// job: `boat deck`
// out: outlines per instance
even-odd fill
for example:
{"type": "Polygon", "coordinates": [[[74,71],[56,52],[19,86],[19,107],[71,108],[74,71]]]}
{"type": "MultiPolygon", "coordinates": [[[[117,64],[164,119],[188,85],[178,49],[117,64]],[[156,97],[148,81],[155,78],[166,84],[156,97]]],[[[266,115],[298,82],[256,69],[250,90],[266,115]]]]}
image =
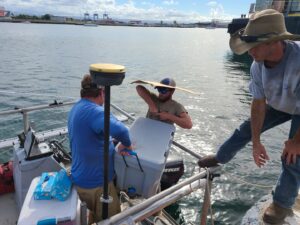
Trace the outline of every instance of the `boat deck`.
{"type": "Polygon", "coordinates": [[[3,225],[13,225],[17,224],[18,216],[19,215],[17,207],[15,202],[14,193],[9,193],[0,196],[0,224],[3,225]]]}

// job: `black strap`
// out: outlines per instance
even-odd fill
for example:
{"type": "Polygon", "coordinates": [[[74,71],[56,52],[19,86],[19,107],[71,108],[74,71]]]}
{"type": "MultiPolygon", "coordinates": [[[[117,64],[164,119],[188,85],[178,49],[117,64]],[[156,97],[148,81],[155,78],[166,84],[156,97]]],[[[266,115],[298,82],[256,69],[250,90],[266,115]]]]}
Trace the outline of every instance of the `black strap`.
{"type": "MultiPolygon", "coordinates": [[[[140,169],[142,173],[143,172],[144,172],[143,168],[142,168],[138,155],[135,155],[140,169]]],[[[128,165],[124,155],[122,155],[123,160],[127,168],[130,166],[128,165]]]]}

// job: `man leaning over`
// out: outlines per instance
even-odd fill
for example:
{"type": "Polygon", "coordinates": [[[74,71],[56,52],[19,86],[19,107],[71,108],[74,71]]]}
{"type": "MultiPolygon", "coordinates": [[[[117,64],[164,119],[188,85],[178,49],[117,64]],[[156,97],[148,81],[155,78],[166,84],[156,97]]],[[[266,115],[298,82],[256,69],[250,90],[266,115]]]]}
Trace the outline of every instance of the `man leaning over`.
{"type": "Polygon", "coordinates": [[[300,43],[291,40],[300,39],[300,35],[294,35],[286,31],[284,18],[282,14],[272,9],[268,9],[253,14],[245,28],[235,33],[230,39],[230,48],[237,54],[242,54],[246,52],[254,59],[250,71],[251,79],[250,86],[250,91],[253,97],[251,108],[251,117],[243,123],[234,132],[220,147],[216,155],[210,155],[199,160],[198,164],[202,167],[208,167],[215,166],[219,163],[223,164],[229,162],[248,142],[252,141],[253,150],[252,154],[255,162],[258,167],[263,166],[269,158],[265,147],[261,142],[260,137],[263,132],[287,121],[291,121],[291,125],[288,139],[285,143],[282,155],[282,170],[273,195],[273,202],[265,211],[263,217],[264,221],[271,224],[276,224],[282,222],[286,216],[292,213],[292,207],[298,194],[300,182],[300,86],[300,43]]]}

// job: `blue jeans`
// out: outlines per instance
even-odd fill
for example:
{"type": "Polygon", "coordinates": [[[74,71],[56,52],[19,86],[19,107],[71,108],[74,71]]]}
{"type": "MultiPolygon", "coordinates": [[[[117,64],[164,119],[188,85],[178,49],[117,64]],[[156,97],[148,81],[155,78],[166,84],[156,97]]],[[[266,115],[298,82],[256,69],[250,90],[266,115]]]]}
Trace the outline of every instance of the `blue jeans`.
{"type": "MultiPolygon", "coordinates": [[[[300,155],[297,158],[296,164],[287,165],[284,159],[282,159],[282,170],[277,183],[273,197],[273,201],[279,205],[285,208],[291,208],[295,202],[298,192],[300,185],[300,155]]],[[[216,155],[216,159],[223,164],[229,162],[247,143],[251,141],[251,127],[250,118],[240,125],[239,129],[235,130],[231,137],[224,142],[220,147],[216,155]]],[[[289,140],[293,137],[300,126],[300,115],[291,115],[287,113],[281,112],[272,108],[268,106],[267,109],[264,122],[262,129],[262,132],[272,128],[285,122],[291,120],[291,125],[289,135],[289,140]]]]}

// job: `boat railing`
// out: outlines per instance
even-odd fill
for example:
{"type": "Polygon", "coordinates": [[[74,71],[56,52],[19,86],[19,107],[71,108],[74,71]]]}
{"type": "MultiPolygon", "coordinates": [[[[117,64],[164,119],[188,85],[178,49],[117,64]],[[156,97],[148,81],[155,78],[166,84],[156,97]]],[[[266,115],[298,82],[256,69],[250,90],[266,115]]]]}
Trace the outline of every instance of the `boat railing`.
{"type": "MultiPolygon", "coordinates": [[[[40,105],[22,108],[17,108],[12,110],[8,110],[0,112],[0,116],[6,116],[14,114],[21,114],[23,118],[23,125],[24,133],[27,133],[28,130],[30,125],[29,113],[34,111],[38,111],[46,109],[51,109],[55,108],[68,106],[73,105],[77,102],[76,101],[72,101],[64,103],[60,102],[54,101],[55,102],[47,105],[40,105]]],[[[52,137],[64,135],[68,133],[67,126],[59,128],[36,133],[37,141],[41,141],[40,142],[52,137]]],[[[0,149],[16,145],[20,141],[16,138],[7,138],[9,139],[0,140],[0,149]]],[[[132,119],[130,120],[135,120],[135,118],[129,113],[123,110],[117,106],[113,104],[110,105],[123,115],[127,117],[122,120],[127,120],[127,118],[132,119]]]]}
{"type": "Polygon", "coordinates": [[[48,109],[72,105],[76,102],[75,101],[67,102],[65,103],[54,101],[55,102],[47,105],[39,105],[30,107],[22,108],[18,108],[11,110],[4,111],[0,112],[0,116],[10,115],[13,114],[17,114],[21,113],[23,116],[23,120],[24,132],[26,133],[28,130],[30,125],[28,113],[34,111],[42,110],[44,109],[48,109]]]}
{"type": "Polygon", "coordinates": [[[216,173],[219,169],[219,167],[215,167],[203,171],[175,185],[153,196],[139,204],[131,207],[120,213],[104,221],[97,223],[99,225],[129,225],[134,224],[141,221],[157,212],[158,212],[167,206],[175,202],[179,199],[189,194],[197,189],[205,187],[207,183],[207,179],[206,178],[210,179],[208,174],[212,174],[216,173]]]}
{"type": "MultiPolygon", "coordinates": [[[[49,109],[68,106],[73,105],[77,102],[75,101],[66,102],[66,103],[54,101],[55,102],[47,105],[40,105],[22,108],[12,109],[14,110],[8,110],[0,112],[0,116],[3,116],[15,114],[22,114],[23,118],[23,126],[24,132],[25,134],[28,130],[30,125],[29,114],[30,112],[37,111],[45,109],[49,109]]],[[[47,139],[52,137],[64,135],[68,133],[67,127],[61,127],[63,128],[59,128],[42,132],[39,132],[36,134],[38,141],[43,141],[47,139]]],[[[0,149],[3,148],[13,146],[18,143],[18,139],[16,138],[8,138],[10,139],[0,140],[0,149]]],[[[201,155],[196,153],[197,152],[192,151],[173,140],[173,144],[182,150],[199,159],[199,158],[203,157],[201,155]]],[[[111,103],[111,107],[129,119],[133,121],[135,120],[135,117],[131,114],[122,109],[116,105],[111,103]]]]}

